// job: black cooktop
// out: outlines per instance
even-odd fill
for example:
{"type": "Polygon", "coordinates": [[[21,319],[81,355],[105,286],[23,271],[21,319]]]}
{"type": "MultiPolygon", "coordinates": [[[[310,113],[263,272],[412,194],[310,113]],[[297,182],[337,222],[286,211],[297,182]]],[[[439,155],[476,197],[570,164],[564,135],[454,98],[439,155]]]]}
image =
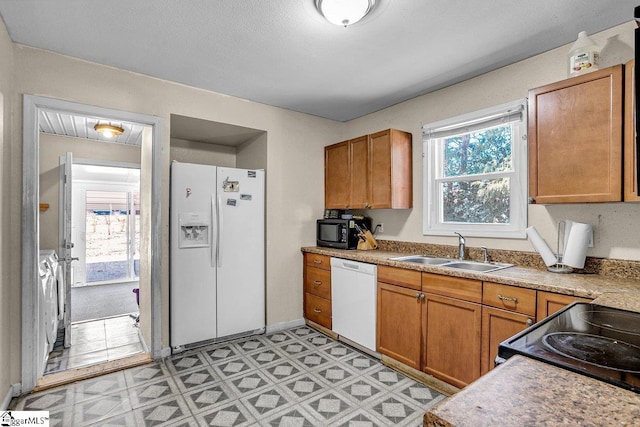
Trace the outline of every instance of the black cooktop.
{"type": "Polygon", "coordinates": [[[640,393],[640,314],[623,310],[586,303],[574,303],[500,344],[498,358],[506,359],[517,354],[529,357],[626,388],[640,393]]]}

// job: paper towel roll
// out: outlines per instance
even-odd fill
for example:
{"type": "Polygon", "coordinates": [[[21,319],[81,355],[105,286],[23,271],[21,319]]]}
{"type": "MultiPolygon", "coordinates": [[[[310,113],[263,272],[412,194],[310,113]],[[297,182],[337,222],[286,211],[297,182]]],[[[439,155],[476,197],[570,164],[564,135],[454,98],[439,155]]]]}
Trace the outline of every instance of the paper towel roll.
{"type": "Polygon", "coordinates": [[[583,268],[585,263],[586,255],[589,242],[592,231],[592,226],[588,224],[573,222],[569,231],[563,256],[562,263],[575,268],[583,268]]]}
{"type": "Polygon", "coordinates": [[[553,265],[557,263],[557,258],[553,252],[542,238],[534,227],[530,227],[526,229],[526,233],[529,240],[536,251],[542,256],[543,260],[548,267],[553,265]]]}

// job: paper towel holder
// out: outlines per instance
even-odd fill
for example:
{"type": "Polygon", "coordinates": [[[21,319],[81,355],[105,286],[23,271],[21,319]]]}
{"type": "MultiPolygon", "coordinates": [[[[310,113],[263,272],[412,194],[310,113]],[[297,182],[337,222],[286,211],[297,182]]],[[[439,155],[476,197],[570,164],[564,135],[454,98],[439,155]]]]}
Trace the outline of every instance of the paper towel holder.
{"type": "Polygon", "coordinates": [[[557,261],[554,265],[546,267],[549,272],[564,274],[573,272],[573,268],[567,265],[562,262],[565,248],[564,247],[564,243],[566,227],[566,221],[558,221],[557,240],[557,246],[556,255],[557,261]],[[560,249],[561,234],[563,244],[562,253],[560,249]]]}

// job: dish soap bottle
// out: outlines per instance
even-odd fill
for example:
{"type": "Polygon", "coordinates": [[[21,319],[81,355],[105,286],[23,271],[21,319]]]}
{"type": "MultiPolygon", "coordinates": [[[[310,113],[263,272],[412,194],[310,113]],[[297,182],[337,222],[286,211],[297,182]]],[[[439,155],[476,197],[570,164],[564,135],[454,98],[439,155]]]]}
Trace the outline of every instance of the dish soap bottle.
{"type": "Polygon", "coordinates": [[[600,49],[596,43],[589,37],[585,31],[581,31],[578,35],[578,38],[569,51],[569,77],[571,77],[593,71],[598,70],[598,66],[600,49]]]}

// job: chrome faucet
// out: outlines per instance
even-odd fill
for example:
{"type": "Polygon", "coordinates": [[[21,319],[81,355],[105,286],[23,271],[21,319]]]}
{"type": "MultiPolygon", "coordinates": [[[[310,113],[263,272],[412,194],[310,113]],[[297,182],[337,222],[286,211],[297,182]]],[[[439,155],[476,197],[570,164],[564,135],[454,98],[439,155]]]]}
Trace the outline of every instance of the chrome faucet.
{"type": "Polygon", "coordinates": [[[482,250],[483,254],[483,262],[485,263],[489,263],[490,261],[489,255],[488,252],[488,248],[484,246],[481,246],[480,249],[482,250]]]}
{"type": "Polygon", "coordinates": [[[466,242],[465,239],[460,233],[454,232],[458,236],[459,240],[458,249],[458,259],[460,260],[464,260],[465,258],[465,246],[466,242]]]}

